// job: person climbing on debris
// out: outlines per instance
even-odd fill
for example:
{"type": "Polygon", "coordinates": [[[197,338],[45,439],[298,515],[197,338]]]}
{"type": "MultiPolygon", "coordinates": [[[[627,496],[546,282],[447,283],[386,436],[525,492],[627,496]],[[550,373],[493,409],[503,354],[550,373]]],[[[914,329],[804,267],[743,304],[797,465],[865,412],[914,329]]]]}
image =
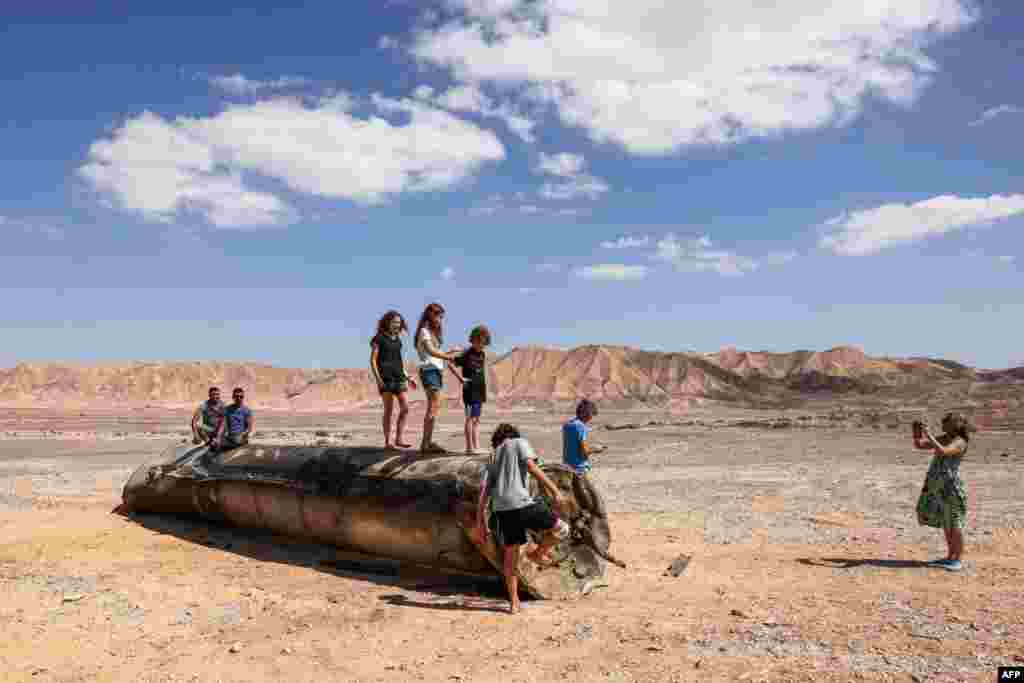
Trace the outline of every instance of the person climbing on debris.
{"type": "Polygon", "coordinates": [[[913,441],[915,448],[934,452],[916,508],[918,520],[921,525],[943,529],[948,548],[947,557],[930,564],[951,571],[960,571],[962,567],[962,556],[964,545],[963,531],[966,525],[967,503],[966,489],[959,473],[960,464],[968,449],[969,432],[976,430],[963,415],[951,412],[946,414],[941,424],[944,433],[935,438],[921,422],[915,422],[913,426],[913,441]]]}
{"type": "Polygon", "coordinates": [[[251,410],[244,403],[245,394],[243,388],[237,387],[232,392],[233,403],[224,408],[224,415],[214,441],[214,449],[219,450],[227,450],[248,444],[254,425],[254,421],[251,410]]]}
{"type": "Polygon", "coordinates": [[[579,474],[586,475],[591,469],[591,456],[603,451],[604,447],[591,444],[588,440],[592,428],[590,424],[598,412],[596,404],[588,399],[582,399],[576,407],[576,417],[565,424],[562,429],[563,451],[563,463],[572,468],[579,474]]]}
{"type": "Polygon", "coordinates": [[[520,547],[527,543],[527,530],[542,532],[542,541],[531,551],[527,553],[527,558],[542,567],[551,566],[550,550],[559,542],[569,537],[570,531],[568,524],[549,508],[545,502],[530,495],[527,474],[534,477],[551,498],[556,508],[560,510],[565,503],[564,497],[556,486],[537,465],[535,452],[526,439],[522,438],[516,427],[503,423],[497,427],[491,438],[494,455],[490,464],[484,468],[477,508],[477,536],[482,543],[487,543],[489,534],[488,497],[494,512],[496,542],[504,548],[502,570],[510,601],[510,613],[515,614],[520,611],[517,571],[520,557],[520,547]]]}
{"type": "Polygon", "coordinates": [[[207,400],[199,404],[192,418],[192,424],[193,444],[208,444],[216,437],[223,418],[224,405],[221,401],[219,388],[215,386],[209,388],[207,400]]]}

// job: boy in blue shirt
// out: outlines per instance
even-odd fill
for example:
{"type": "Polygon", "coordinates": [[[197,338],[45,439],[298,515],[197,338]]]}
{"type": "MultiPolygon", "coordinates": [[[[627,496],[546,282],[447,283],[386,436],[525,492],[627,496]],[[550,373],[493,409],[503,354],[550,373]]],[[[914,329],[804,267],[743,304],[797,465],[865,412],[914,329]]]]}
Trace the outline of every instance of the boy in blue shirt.
{"type": "Polygon", "coordinates": [[[576,418],[566,423],[562,428],[563,454],[563,463],[573,468],[578,473],[585,476],[591,469],[590,456],[603,451],[603,447],[590,444],[587,440],[591,431],[590,422],[598,413],[596,404],[588,399],[582,399],[576,409],[576,418]]]}
{"type": "Polygon", "coordinates": [[[226,450],[248,444],[254,425],[251,409],[244,405],[244,390],[239,387],[233,390],[233,403],[225,408],[215,442],[217,450],[226,450]]]}

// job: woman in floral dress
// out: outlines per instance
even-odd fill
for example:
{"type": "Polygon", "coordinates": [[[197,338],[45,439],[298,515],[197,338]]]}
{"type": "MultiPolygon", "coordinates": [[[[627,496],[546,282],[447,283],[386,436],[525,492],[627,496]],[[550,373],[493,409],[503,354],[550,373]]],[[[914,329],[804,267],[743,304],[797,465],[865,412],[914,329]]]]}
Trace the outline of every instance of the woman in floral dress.
{"type": "Polygon", "coordinates": [[[969,433],[975,430],[963,416],[957,413],[948,413],[942,420],[943,434],[934,438],[924,426],[915,425],[914,444],[916,448],[935,452],[916,507],[919,524],[943,529],[948,547],[948,556],[931,564],[951,571],[959,571],[962,567],[961,561],[964,543],[963,533],[966,523],[966,491],[959,473],[959,466],[968,449],[969,433]]]}

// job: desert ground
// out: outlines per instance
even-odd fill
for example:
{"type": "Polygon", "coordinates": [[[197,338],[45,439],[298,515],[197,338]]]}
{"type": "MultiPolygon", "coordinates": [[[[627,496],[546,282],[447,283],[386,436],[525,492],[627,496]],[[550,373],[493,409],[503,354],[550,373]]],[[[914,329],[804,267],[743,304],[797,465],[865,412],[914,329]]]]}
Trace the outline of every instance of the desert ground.
{"type": "MultiPolygon", "coordinates": [[[[110,514],[131,471],[188,433],[185,412],[73,413],[25,409],[0,412],[0,679],[14,681],[724,681],[992,681],[998,665],[1024,665],[1024,436],[1008,430],[976,433],[962,469],[971,499],[965,570],[957,575],[923,564],[945,554],[940,531],[917,526],[913,508],[930,456],[912,449],[905,425],[863,424],[819,415],[696,409],[684,417],[653,412],[601,413],[593,439],[608,446],[593,472],[611,510],[612,550],[629,568],[609,567],[608,586],[574,602],[528,601],[519,616],[509,616],[500,581],[442,574],[259,532],[161,516],[110,514]],[[692,559],[679,576],[665,571],[684,554],[692,559]]],[[[378,443],[379,413],[324,415],[259,413],[258,437],[267,443],[378,443]]],[[[559,424],[566,416],[544,411],[490,412],[483,421],[484,435],[499,421],[516,422],[547,460],[559,459],[559,424]]],[[[448,409],[438,439],[456,451],[462,447],[461,417],[448,409]]]]}

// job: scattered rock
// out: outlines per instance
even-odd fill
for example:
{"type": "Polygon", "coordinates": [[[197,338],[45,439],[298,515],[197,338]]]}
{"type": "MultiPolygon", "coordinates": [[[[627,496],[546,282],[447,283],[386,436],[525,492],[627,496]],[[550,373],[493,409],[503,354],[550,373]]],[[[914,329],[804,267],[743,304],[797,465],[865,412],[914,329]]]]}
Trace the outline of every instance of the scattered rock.
{"type": "Polygon", "coordinates": [[[229,651],[231,653],[236,654],[241,652],[243,647],[241,642],[236,642],[230,646],[229,651]]]}
{"type": "Polygon", "coordinates": [[[684,573],[692,557],[688,555],[681,555],[676,558],[666,570],[665,575],[670,575],[673,577],[677,577],[684,573]]]}
{"type": "Polygon", "coordinates": [[[314,436],[319,437],[330,437],[330,433],[327,431],[322,430],[318,430],[314,432],[314,436]]]}
{"type": "Polygon", "coordinates": [[[82,594],[69,594],[64,596],[62,602],[67,603],[72,603],[80,601],[86,596],[82,594]]]}
{"type": "Polygon", "coordinates": [[[730,616],[741,618],[745,618],[748,616],[740,610],[736,609],[730,609],[730,616]]]}
{"type": "Polygon", "coordinates": [[[589,624],[577,624],[575,628],[575,637],[580,640],[587,640],[593,637],[593,627],[589,624]]]}
{"type": "Polygon", "coordinates": [[[294,653],[293,649],[289,647],[285,647],[281,649],[281,654],[286,655],[290,655],[294,653]]]}

